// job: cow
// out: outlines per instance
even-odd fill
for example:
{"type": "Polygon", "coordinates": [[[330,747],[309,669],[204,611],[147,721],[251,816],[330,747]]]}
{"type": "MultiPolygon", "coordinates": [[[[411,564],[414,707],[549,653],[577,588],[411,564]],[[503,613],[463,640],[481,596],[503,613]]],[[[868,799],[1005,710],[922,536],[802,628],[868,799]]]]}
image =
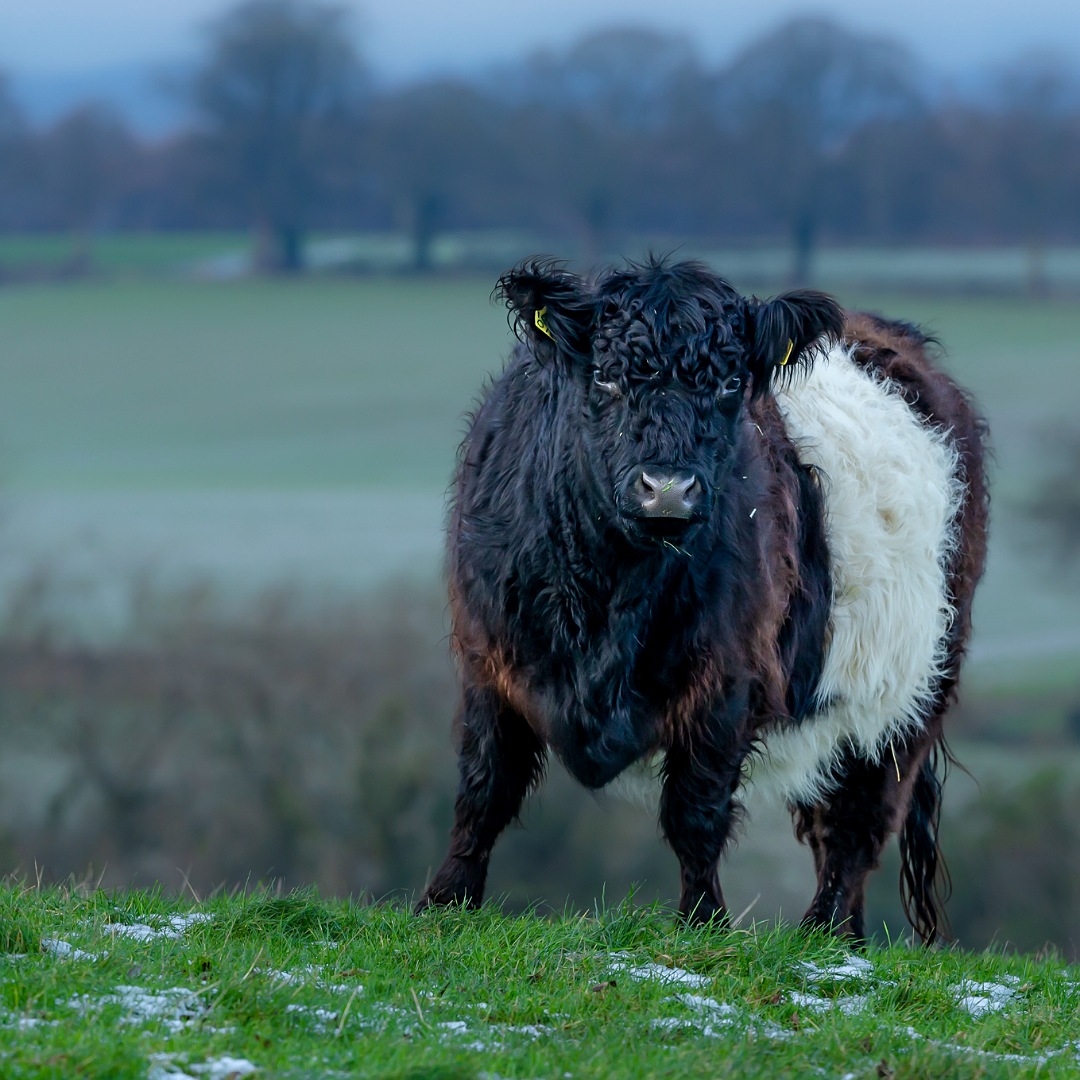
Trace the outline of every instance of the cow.
{"type": "Polygon", "coordinates": [[[807,288],[763,301],[745,297],[701,263],[651,257],[584,279],[553,260],[534,257],[502,276],[496,289],[521,340],[473,414],[460,451],[449,523],[451,639],[461,672],[459,778],[449,853],[416,905],[481,904],[492,846],[543,774],[549,751],[585,787],[598,790],[636,762],[660,760],[659,824],[681,867],[679,910],[692,923],[722,923],[728,918],[717,872],[747,785],[765,789],[789,805],[797,836],[812,849],[818,887],[802,924],[863,941],[865,884],[891,834],[899,833],[902,895],[908,919],[926,943],[944,932],[938,835],[944,716],[953,700],[971,628],[971,598],[984,567],[988,505],[984,422],[967,394],[934,364],[936,342],[911,324],[843,310],[831,296],[807,288]]]}

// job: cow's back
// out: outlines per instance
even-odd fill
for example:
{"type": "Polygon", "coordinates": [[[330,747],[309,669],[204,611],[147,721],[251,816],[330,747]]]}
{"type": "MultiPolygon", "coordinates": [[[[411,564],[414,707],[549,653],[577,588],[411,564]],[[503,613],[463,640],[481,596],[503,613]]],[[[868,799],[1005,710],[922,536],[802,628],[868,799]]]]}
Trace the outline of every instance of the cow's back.
{"type": "Polygon", "coordinates": [[[922,724],[940,694],[950,691],[970,628],[970,600],[985,559],[986,492],[982,468],[982,424],[967,398],[929,359],[926,339],[913,328],[857,314],[848,318],[845,340],[776,393],[786,427],[803,463],[815,467],[824,491],[833,598],[825,660],[816,696],[816,710],[795,726],[767,734],[763,753],[753,766],[753,782],[793,802],[811,802],[828,786],[833,765],[847,746],[872,759],[881,759],[892,740],[922,724]]]}

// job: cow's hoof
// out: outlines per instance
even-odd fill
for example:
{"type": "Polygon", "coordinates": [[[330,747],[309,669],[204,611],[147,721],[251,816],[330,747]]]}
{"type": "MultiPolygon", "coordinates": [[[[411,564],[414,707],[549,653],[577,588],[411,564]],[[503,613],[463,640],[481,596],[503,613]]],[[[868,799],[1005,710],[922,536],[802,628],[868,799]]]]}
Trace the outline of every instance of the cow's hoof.
{"type": "Polygon", "coordinates": [[[680,912],[688,924],[695,926],[708,926],[717,928],[726,927],[730,924],[730,916],[725,906],[707,894],[702,894],[692,900],[684,899],[680,904],[680,912]]]}
{"type": "Polygon", "coordinates": [[[487,865],[470,860],[450,857],[438,871],[414,909],[416,915],[431,907],[459,906],[474,909],[481,905],[487,865]]]}

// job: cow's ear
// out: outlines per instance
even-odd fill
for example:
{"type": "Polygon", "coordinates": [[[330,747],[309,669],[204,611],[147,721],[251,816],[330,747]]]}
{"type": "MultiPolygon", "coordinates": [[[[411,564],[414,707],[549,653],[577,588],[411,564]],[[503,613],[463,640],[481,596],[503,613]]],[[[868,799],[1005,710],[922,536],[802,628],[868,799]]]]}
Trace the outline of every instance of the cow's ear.
{"type": "Polygon", "coordinates": [[[782,294],[768,301],[752,301],[747,309],[748,365],[752,378],[754,396],[764,393],[777,377],[782,377],[800,366],[807,366],[830,345],[841,340],[844,318],[842,308],[833,297],[815,290],[797,290],[782,294]]]}
{"type": "Polygon", "coordinates": [[[572,361],[587,355],[590,351],[589,336],[592,318],[592,301],[582,279],[564,269],[560,262],[535,257],[522,263],[501,277],[492,295],[504,300],[509,312],[509,319],[516,335],[522,340],[532,344],[534,353],[542,360],[561,355],[572,361]]]}

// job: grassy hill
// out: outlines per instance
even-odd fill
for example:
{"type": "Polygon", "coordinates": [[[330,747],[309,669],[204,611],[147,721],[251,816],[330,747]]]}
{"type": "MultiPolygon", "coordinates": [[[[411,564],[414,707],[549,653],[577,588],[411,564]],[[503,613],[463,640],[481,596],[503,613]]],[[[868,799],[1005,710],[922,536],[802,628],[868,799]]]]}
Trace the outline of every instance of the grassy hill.
{"type": "Polygon", "coordinates": [[[1080,1065],[1080,974],[1054,959],[913,949],[901,943],[855,956],[830,939],[748,927],[731,931],[689,930],[662,910],[625,907],[557,920],[450,911],[414,917],[398,907],[323,902],[310,893],[221,895],[188,905],[149,894],[27,889],[8,883],[0,894],[0,1069],[6,1077],[82,1075],[117,1077],[354,1076],[426,1078],[735,1076],[974,1077],[1073,1076],[1080,1065]]]}

